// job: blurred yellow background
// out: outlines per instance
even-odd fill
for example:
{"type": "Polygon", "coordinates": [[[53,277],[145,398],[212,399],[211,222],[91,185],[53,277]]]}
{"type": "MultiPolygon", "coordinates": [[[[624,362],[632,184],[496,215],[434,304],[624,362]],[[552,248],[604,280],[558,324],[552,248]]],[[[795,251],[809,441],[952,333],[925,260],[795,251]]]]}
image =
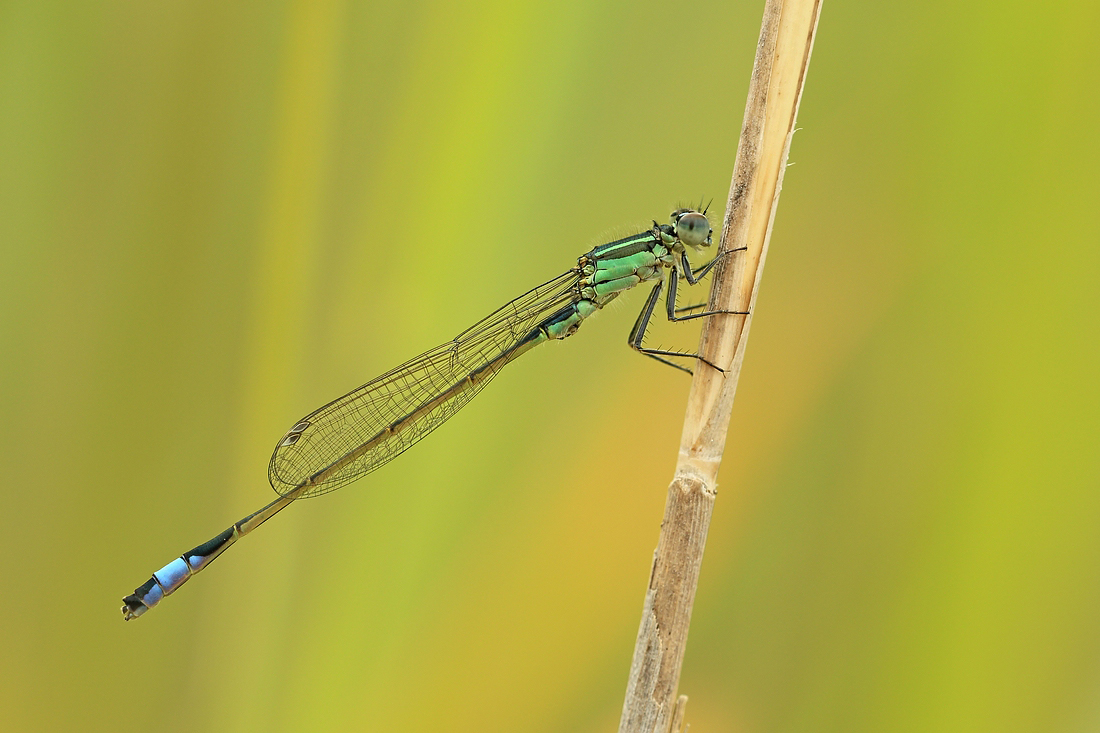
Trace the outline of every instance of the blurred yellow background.
{"type": "MultiPolygon", "coordinates": [[[[0,451],[5,478],[0,579],[0,729],[7,731],[610,731],[617,725],[650,562],[674,462],[689,379],[625,348],[642,293],[628,294],[566,342],[545,345],[511,366],[465,411],[395,463],[334,495],[294,505],[145,618],[123,624],[119,600],[163,564],[271,499],[265,473],[272,445],[300,415],[456,333],[516,295],[570,267],[580,253],[703,196],[725,201],[763,3],[423,3],[14,0],[0,8],[0,451]]],[[[1100,731],[1100,145],[1100,7],[1095,2],[853,3],[826,1],[735,410],[682,681],[693,731],[1100,731]]],[[[658,327],[655,340],[693,348],[696,329],[658,327]]]]}

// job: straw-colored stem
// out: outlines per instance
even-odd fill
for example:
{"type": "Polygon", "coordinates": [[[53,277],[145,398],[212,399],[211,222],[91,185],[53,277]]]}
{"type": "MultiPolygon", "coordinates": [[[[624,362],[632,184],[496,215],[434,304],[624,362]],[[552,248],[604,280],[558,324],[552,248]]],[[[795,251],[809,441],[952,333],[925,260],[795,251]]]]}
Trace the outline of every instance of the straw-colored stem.
{"type": "MultiPolygon", "coordinates": [[[[682,724],[686,697],[677,702],[677,691],[700,566],[716,493],[716,479],[725,446],[728,425],[752,316],[721,315],[708,318],[702,333],[699,353],[724,369],[724,373],[699,364],[689,394],[677,468],[669,492],[643,610],[620,726],[620,733],[668,733],[673,723],[682,724]]],[[[711,310],[752,311],[755,304],[822,0],[767,0],[738,148],[719,251],[748,247],[747,251],[730,255],[716,267],[709,305],[711,310]]]]}

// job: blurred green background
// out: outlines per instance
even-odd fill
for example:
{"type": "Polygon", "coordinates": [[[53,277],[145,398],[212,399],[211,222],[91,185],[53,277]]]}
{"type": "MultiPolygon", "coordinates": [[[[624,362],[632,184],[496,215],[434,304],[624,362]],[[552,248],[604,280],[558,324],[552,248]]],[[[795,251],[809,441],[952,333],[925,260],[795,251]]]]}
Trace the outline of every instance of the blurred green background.
{"type": "MultiPolygon", "coordinates": [[[[703,196],[725,201],[763,3],[643,2],[416,3],[13,0],[0,6],[0,451],[5,478],[0,575],[0,729],[7,731],[608,731],[616,728],[650,563],[675,458],[689,379],[628,351],[624,342],[643,295],[625,297],[566,342],[544,346],[513,365],[466,410],[412,452],[340,493],[295,505],[146,617],[123,624],[119,600],[164,563],[270,500],[264,469],[274,443],[300,415],[466,327],[510,298],[571,266],[579,253],[703,196]]],[[[681,686],[693,731],[1100,731],[1100,154],[1100,5],[1094,2],[828,3],[820,26],[734,416],[681,686]]],[[[692,348],[696,329],[660,327],[655,340],[692,348]]]]}

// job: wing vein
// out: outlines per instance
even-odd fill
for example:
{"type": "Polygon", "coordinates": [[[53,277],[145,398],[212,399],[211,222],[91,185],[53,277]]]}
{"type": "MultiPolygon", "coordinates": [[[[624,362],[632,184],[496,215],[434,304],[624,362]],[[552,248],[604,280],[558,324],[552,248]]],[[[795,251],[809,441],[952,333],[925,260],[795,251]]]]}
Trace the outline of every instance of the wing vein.
{"type": "Polygon", "coordinates": [[[408,361],[305,416],[278,444],[269,463],[269,479],[274,489],[283,496],[293,491],[299,499],[330,492],[384,465],[446,421],[464,406],[510,361],[509,355],[543,320],[577,297],[575,285],[580,274],[572,269],[514,299],[450,340],[408,361]]]}

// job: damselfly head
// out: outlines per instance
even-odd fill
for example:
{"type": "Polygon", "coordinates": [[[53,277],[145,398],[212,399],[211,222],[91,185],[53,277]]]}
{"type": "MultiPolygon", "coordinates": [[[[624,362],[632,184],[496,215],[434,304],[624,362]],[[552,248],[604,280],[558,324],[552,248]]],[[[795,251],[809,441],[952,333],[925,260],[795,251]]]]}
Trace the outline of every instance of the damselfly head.
{"type": "Polygon", "coordinates": [[[674,234],[684,245],[689,246],[698,251],[712,244],[711,234],[712,230],[708,220],[704,213],[691,209],[678,209],[671,214],[671,224],[674,234]]]}

